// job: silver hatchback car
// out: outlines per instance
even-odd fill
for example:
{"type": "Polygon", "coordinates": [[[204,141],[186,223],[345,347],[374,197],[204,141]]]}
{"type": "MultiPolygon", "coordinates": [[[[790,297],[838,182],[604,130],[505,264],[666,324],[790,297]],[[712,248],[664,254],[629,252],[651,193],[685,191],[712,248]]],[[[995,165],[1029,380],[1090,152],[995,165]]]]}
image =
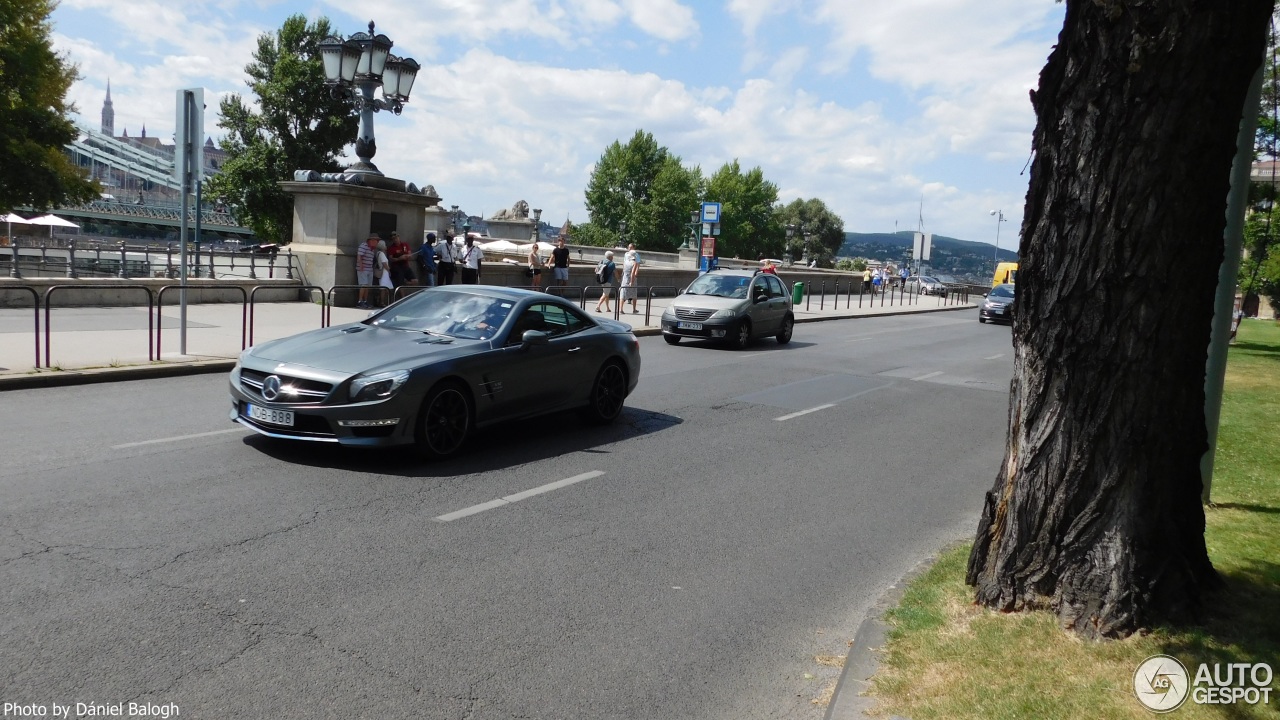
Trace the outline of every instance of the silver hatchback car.
{"type": "Polygon", "coordinates": [[[745,348],[755,337],[775,337],[779,344],[786,344],[791,340],[794,322],[791,296],[786,285],[775,274],[746,270],[714,270],[700,276],[673,300],[662,316],[662,330],[664,338],[669,344],[678,344],[682,338],[717,339],[725,341],[737,349],[745,348]]]}

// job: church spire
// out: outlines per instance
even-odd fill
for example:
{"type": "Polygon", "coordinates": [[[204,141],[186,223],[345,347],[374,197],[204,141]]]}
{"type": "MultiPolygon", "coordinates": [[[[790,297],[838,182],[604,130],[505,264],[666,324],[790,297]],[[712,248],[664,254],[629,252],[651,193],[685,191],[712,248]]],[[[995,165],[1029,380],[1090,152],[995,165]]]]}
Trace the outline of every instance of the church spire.
{"type": "Polygon", "coordinates": [[[101,113],[101,132],[111,137],[114,137],[114,112],[110,88],[110,82],[108,78],[106,94],[101,113]]]}

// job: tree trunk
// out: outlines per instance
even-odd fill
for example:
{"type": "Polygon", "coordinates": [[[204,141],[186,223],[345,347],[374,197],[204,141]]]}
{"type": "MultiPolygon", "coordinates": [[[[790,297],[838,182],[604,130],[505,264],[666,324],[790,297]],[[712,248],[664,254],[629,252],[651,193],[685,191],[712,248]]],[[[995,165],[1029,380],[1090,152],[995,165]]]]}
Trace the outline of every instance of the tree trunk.
{"type": "Polygon", "coordinates": [[[1221,583],[1206,555],[1199,460],[1208,447],[1203,407],[1205,368],[1218,269],[1223,256],[1224,210],[1244,97],[1263,56],[1272,0],[1068,0],[1064,28],[1031,98],[1038,120],[1022,235],[1007,449],[999,476],[987,497],[966,576],[980,604],[1000,610],[1051,609],[1065,626],[1087,637],[1122,637],[1154,623],[1198,618],[1205,593],[1221,583]]]}

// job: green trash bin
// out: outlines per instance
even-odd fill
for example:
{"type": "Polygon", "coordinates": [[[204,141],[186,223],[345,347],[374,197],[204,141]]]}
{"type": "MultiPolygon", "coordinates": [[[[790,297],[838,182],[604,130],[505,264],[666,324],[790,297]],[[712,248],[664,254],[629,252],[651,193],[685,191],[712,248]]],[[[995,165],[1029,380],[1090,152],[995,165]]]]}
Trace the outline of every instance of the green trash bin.
{"type": "Polygon", "coordinates": [[[804,282],[796,282],[793,286],[792,295],[793,305],[798,305],[803,301],[804,289],[804,282]]]}

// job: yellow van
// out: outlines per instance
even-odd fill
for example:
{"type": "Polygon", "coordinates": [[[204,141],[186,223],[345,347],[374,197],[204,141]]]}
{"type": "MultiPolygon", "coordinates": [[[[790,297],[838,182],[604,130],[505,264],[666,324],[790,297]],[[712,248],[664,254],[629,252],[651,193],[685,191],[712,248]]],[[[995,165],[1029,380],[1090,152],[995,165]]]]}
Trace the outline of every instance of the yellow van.
{"type": "Polygon", "coordinates": [[[997,264],[992,285],[993,288],[1001,284],[1016,284],[1016,276],[1018,268],[1018,263],[1014,262],[1001,262],[997,264]]]}

